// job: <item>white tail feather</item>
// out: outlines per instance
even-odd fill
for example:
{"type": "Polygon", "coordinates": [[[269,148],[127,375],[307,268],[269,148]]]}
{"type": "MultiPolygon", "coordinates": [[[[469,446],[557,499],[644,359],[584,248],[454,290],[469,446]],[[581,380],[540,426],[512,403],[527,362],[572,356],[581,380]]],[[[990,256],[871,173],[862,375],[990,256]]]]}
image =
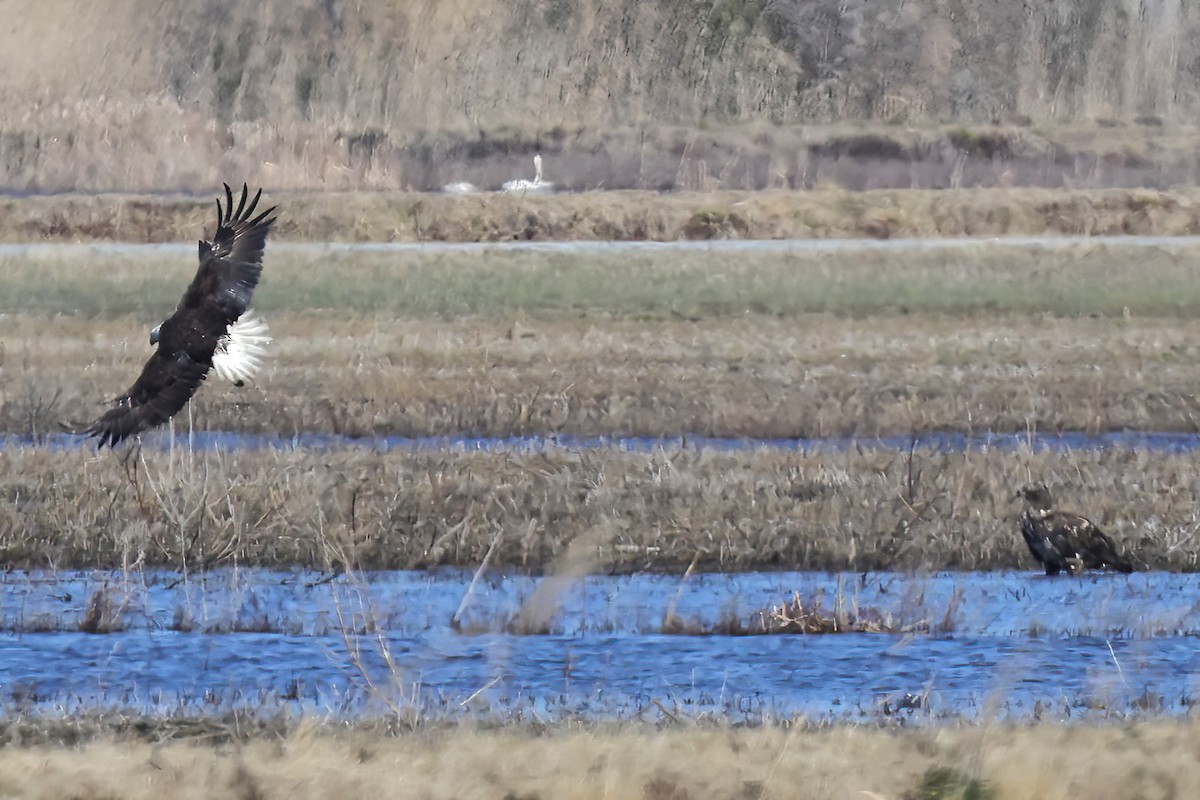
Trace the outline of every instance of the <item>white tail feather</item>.
{"type": "Polygon", "coordinates": [[[257,315],[251,310],[247,310],[230,328],[218,343],[213,359],[213,366],[218,375],[223,379],[238,385],[250,380],[259,372],[263,358],[267,353],[267,346],[272,340],[268,334],[269,328],[265,320],[257,315]]]}

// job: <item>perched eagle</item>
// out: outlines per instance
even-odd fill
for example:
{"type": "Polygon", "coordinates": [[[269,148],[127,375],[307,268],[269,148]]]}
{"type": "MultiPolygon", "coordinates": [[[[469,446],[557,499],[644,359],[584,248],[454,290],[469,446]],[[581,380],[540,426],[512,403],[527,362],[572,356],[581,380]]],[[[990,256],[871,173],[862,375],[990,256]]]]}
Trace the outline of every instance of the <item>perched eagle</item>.
{"type": "Polygon", "coordinates": [[[253,216],[261,195],[261,188],[251,200],[245,183],[235,212],[231,188],[225,184],[226,207],[217,199],[217,228],[212,242],[199,241],[199,269],[172,316],[151,331],[150,344],[158,346],[135,383],[111,408],[85,431],[111,447],[138,433],[166,422],[188,403],[212,367],[220,376],[240,386],[257,372],[268,341],[266,324],[249,310],[250,299],[261,275],[263,254],[269,229],[275,221],[274,207],[253,216]]]}
{"type": "Polygon", "coordinates": [[[1057,575],[1064,569],[1070,574],[1075,574],[1084,569],[1113,569],[1123,573],[1133,572],[1132,564],[1119,555],[1113,541],[1088,519],[1074,513],[1053,510],[1052,496],[1045,484],[1028,485],[1020,490],[1017,495],[1025,499],[1027,506],[1022,518],[1022,534],[1032,554],[1043,565],[1047,575],[1057,575]]]}

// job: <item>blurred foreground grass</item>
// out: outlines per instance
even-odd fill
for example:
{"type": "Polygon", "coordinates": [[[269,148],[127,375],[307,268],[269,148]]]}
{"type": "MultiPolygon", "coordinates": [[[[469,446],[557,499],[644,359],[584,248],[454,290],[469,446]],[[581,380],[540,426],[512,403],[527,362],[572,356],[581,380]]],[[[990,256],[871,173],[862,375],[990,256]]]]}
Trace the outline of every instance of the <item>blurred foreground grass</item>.
{"type": "Polygon", "coordinates": [[[9,723],[6,733],[11,745],[0,750],[0,782],[13,797],[78,798],[197,796],[216,798],[333,798],[391,795],[403,786],[403,796],[431,798],[643,798],[647,800],[707,800],[711,798],[858,798],[896,800],[1076,800],[1080,798],[1200,797],[1200,768],[1194,754],[1200,746],[1200,731],[1193,721],[1147,722],[1108,726],[1010,725],[885,730],[844,726],[832,729],[702,727],[655,730],[647,726],[558,726],[492,731],[463,726],[382,737],[375,731],[330,732],[316,725],[245,741],[231,724],[186,741],[169,741],[171,726],[150,724],[132,738],[90,737],[72,724],[9,723]]]}

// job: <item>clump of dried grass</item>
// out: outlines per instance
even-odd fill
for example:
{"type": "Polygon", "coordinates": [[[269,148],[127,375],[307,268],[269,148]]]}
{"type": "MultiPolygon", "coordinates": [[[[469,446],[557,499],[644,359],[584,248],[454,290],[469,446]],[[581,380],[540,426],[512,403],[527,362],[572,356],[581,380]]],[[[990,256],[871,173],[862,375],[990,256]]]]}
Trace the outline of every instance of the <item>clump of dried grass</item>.
{"type": "Polygon", "coordinates": [[[797,591],[791,599],[760,613],[759,622],[763,633],[770,634],[899,633],[928,632],[929,626],[925,623],[900,625],[889,615],[870,608],[852,611],[844,608],[825,609],[819,600],[806,602],[797,591]]]}
{"type": "Polygon", "coordinates": [[[823,591],[805,598],[798,590],[791,598],[757,611],[747,620],[733,610],[728,610],[716,624],[683,619],[670,607],[664,617],[661,632],[665,634],[688,635],[756,636],[761,635],[817,635],[855,633],[881,634],[952,633],[955,627],[955,617],[960,598],[956,591],[939,621],[923,615],[915,619],[905,608],[883,610],[873,607],[861,607],[855,597],[847,597],[839,580],[832,607],[827,606],[823,591]]]}
{"type": "Polygon", "coordinates": [[[124,607],[124,598],[119,597],[106,585],[96,589],[88,599],[84,613],[78,623],[78,628],[81,632],[93,634],[105,634],[120,631],[125,627],[122,618],[124,607]]]}
{"type": "Polygon", "coordinates": [[[677,635],[718,635],[739,636],[762,635],[814,635],[848,633],[886,634],[928,632],[928,626],[923,624],[903,625],[897,623],[890,614],[867,608],[853,612],[844,608],[826,609],[820,599],[805,601],[797,591],[791,599],[758,612],[751,620],[747,621],[732,613],[727,614],[717,624],[705,625],[686,620],[669,613],[663,621],[662,633],[677,635]]]}

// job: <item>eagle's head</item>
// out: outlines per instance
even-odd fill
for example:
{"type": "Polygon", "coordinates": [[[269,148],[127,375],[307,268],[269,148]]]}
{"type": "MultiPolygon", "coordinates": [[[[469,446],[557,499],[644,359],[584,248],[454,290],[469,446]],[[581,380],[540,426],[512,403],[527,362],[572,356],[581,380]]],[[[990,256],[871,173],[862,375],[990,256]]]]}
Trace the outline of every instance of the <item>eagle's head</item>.
{"type": "Polygon", "coordinates": [[[159,338],[160,334],[161,324],[154,327],[150,332],[149,340],[151,345],[157,345],[159,342],[159,338]]]}
{"type": "Polygon", "coordinates": [[[1033,509],[1039,511],[1048,511],[1052,508],[1053,504],[1051,493],[1045,484],[1031,484],[1023,487],[1017,492],[1017,496],[1023,498],[1028,505],[1033,509]]]}

